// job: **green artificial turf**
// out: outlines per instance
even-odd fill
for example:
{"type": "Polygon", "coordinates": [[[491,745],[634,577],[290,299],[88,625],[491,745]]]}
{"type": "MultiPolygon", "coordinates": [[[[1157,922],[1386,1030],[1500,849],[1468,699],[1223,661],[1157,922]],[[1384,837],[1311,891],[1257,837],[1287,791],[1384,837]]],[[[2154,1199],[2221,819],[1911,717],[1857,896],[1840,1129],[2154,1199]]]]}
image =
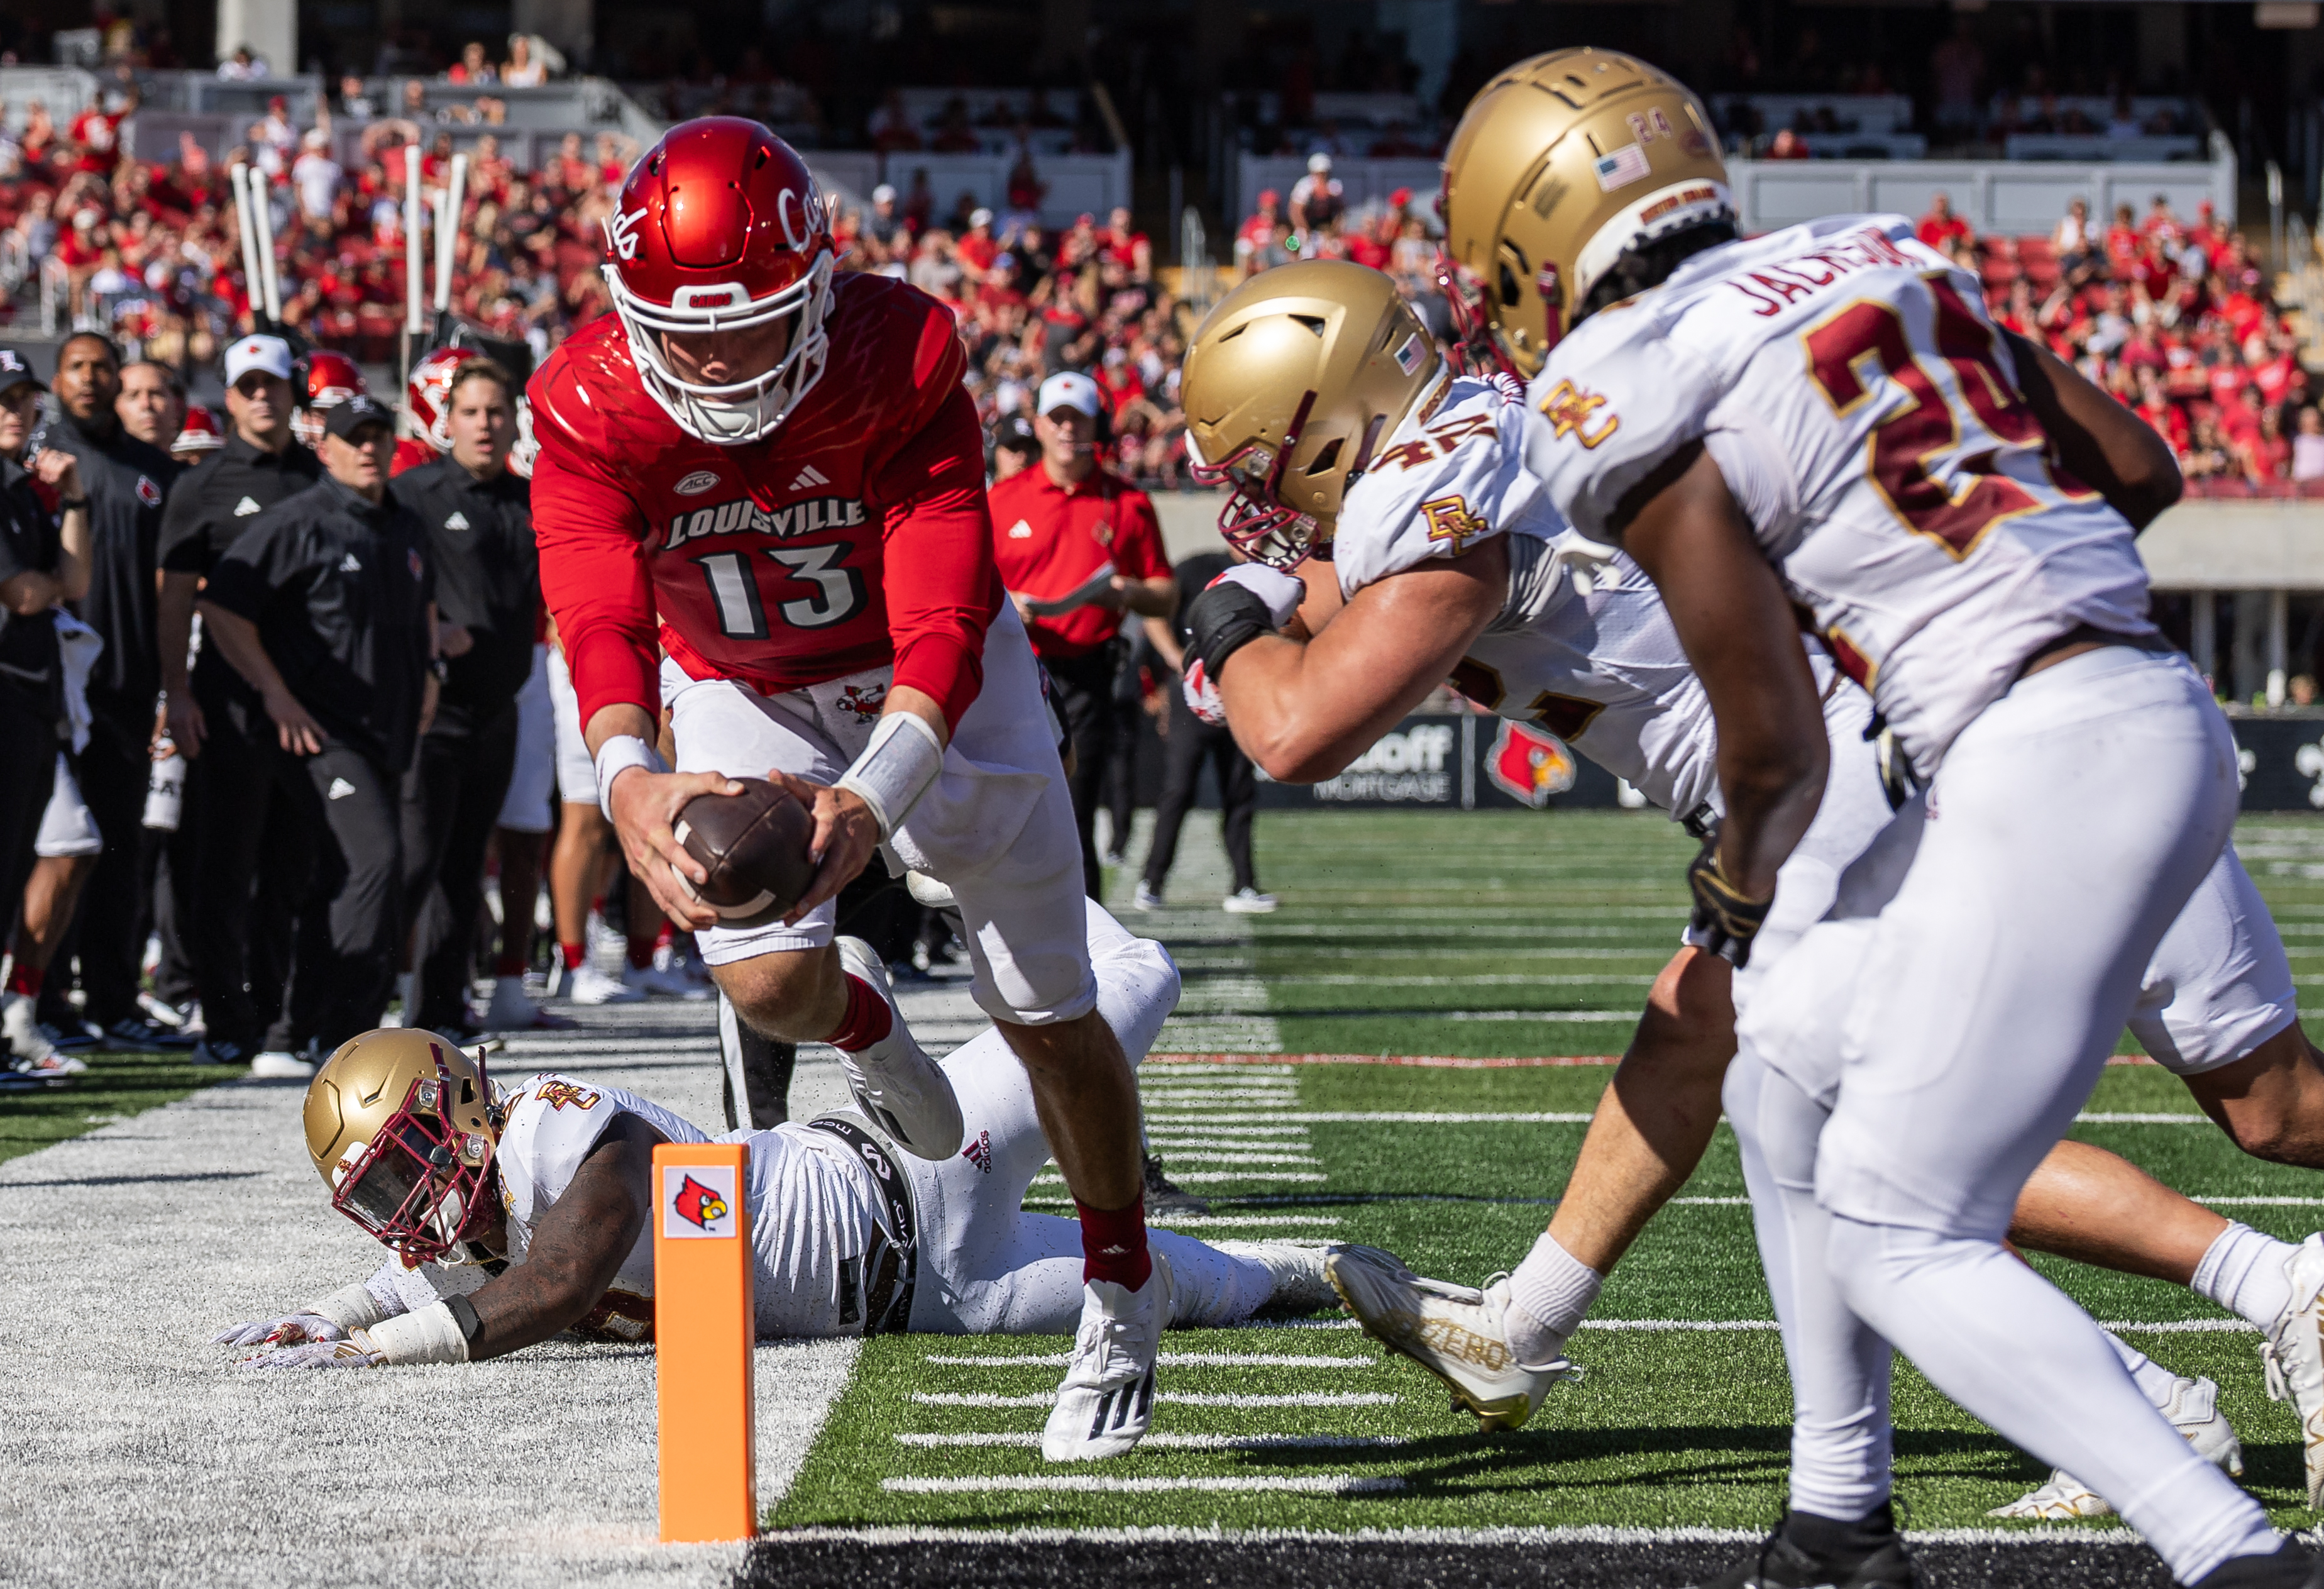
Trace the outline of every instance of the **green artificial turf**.
{"type": "Polygon", "coordinates": [[[92,1129],[177,1100],[203,1086],[247,1074],[245,1067],[193,1067],[189,1050],[159,1052],[78,1052],[89,1067],[87,1074],[33,1091],[0,1093],[0,1161],[38,1150],[92,1129]]]}
{"type": "MultiPolygon", "coordinates": [[[[1154,1448],[1072,1471],[1044,1464],[1031,1445],[907,1445],[897,1436],[1036,1435],[1044,1409],[928,1405],[923,1393],[1047,1393],[1060,1376],[1055,1363],[982,1367],[945,1359],[1062,1353],[1065,1340],[888,1337],[866,1343],[854,1379],[772,1521],[775,1526],[1314,1529],[1596,1525],[1761,1528],[1781,1507],[1788,1437],[1788,1383],[1774,1331],[1585,1328],[1568,1348],[1587,1376],[1555,1390],[1526,1429],[1484,1437],[1429,1377],[1349,1328],[1174,1332],[1164,1350],[1371,1359],[1351,1368],[1164,1366],[1154,1428],[1172,1434],[1328,1436],[1401,1443],[1242,1450],[1154,1448]],[[1063,1472],[1123,1478],[1330,1479],[1397,1486],[1352,1493],[1214,1491],[913,1493],[895,1483],[1054,1475],[1063,1472]],[[1169,1393],[1393,1396],[1359,1405],[1263,1407],[1172,1404],[1169,1393]]],[[[1653,814],[1268,814],[1259,824],[1261,878],[1284,901],[1277,915],[1231,921],[1191,910],[1145,919],[1186,966],[1189,1006],[1268,1021],[1282,1055],[1585,1056],[1619,1054],[1652,975],[1670,957],[1684,919],[1683,867],[1693,842],[1653,814]],[[1602,1019],[1523,1019],[1582,1012],[1602,1019]]],[[[1385,1112],[1588,1114],[1610,1073],[1600,1066],[1470,1069],[1343,1064],[1211,1066],[1156,1061],[1141,1073],[1155,1142],[1170,1166],[1231,1177],[1197,1185],[1231,1227],[1185,1226],[1188,1234],[1347,1240],[1387,1246],[1423,1272],[1473,1284],[1517,1263],[1546,1219],[1585,1130],[1578,1121],[1427,1123],[1360,1120],[1268,1127],[1292,1114],[1385,1112]],[[1314,1160],[1321,1181],[1198,1162],[1234,1127],[1314,1160]]],[[[1608,1281],[1594,1320],[1754,1323],[1771,1318],[1731,1136],[1722,1125],[1701,1169],[1608,1281]]],[[[2196,1197],[2303,1199],[2226,1205],[2223,1212],[2289,1239],[2324,1221],[2324,1179],[2246,1158],[2197,1114],[2181,1084],[2153,1067],[2109,1067],[2089,1111],[2180,1116],[2175,1123],[2085,1123],[2076,1130],[2196,1197]]],[[[1919,1528],[2002,1526],[1983,1515],[2042,1481],[2045,1474],[1900,1365],[1895,1382],[1900,1487],[1919,1528]]],[[[2252,1333],[2146,1331],[2129,1337],[2177,1372],[2211,1375],[2245,1443],[2246,1484],[2284,1523],[2307,1523],[2293,1414],[2265,1399],[2252,1333]]],[[[2324,979],[2324,818],[2262,818],[2240,826],[2237,845],[2277,913],[2303,987],[2324,979]]],[[[2043,1271],[2103,1320],[2144,1324],[2221,1319],[2221,1311],[2177,1288],[2036,1258],[2043,1271]]],[[[1064,1213],[1055,1181],[1037,1183],[1029,1205],[1064,1213]]]]}

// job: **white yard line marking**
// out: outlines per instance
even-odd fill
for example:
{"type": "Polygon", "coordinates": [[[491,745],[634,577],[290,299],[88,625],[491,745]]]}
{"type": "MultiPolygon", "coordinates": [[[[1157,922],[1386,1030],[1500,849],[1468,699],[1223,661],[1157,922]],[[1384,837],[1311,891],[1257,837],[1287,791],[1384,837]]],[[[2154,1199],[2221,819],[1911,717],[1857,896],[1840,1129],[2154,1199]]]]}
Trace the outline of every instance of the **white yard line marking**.
{"type": "MultiPolygon", "coordinates": [[[[1258,1407],[1345,1407],[1394,1405],[1401,1399],[1394,1394],[1377,1392],[1248,1394],[1157,1391],[1155,1400],[1162,1403],[1210,1407],[1251,1408],[1258,1407]]],[[[1057,1400],[1053,1391],[1019,1396],[979,1393],[917,1392],[911,1400],[920,1405],[987,1409],[1049,1407],[1057,1400]]]]}
{"type": "MultiPolygon", "coordinates": [[[[1404,1437],[1259,1434],[1248,1435],[1195,1434],[1150,1432],[1139,1441],[1139,1450],[1173,1449],[1219,1451],[1259,1451],[1304,1449],[1389,1449],[1409,1444],[1404,1437]]],[[[897,1433],[893,1438],[902,1446],[928,1448],[965,1447],[1039,1447],[1044,1437],[1040,1431],[1017,1432],[930,1433],[897,1433]]]]}
{"type": "MultiPolygon", "coordinates": [[[[1198,1171],[1181,1174],[1174,1169],[1171,1173],[1172,1180],[1183,1186],[1246,1183],[1255,1181],[1311,1184],[1323,1182],[1328,1178],[1324,1173],[1304,1171],[1198,1171]]],[[[1064,1185],[1062,1176],[1055,1173],[1045,1173],[1037,1177],[1032,1185],[1064,1185]]]]}
{"type": "Polygon", "coordinates": [[[1339,1215],[1157,1215],[1148,1216],[1148,1224],[1176,1229],[1200,1228],[1318,1226],[1337,1226],[1345,1222],[1339,1215]]]}
{"type": "Polygon", "coordinates": [[[1312,1152],[1311,1145],[1305,1140],[1255,1138],[1209,1138],[1175,1134],[1150,1133],[1149,1144],[1154,1150],[1169,1149],[1175,1153],[1202,1151],[1230,1152],[1312,1152]]]}
{"type": "MultiPolygon", "coordinates": [[[[1372,1357],[1164,1351],[1157,1354],[1157,1365],[1187,1367],[1250,1367],[1350,1370],[1376,1366],[1379,1359],[1372,1357]]],[[[1008,1368],[1023,1366],[1064,1367],[1071,1361],[1069,1353],[1050,1353],[961,1355],[926,1353],[925,1362],[939,1365],[987,1368],[1008,1368]]]]}
{"type": "Polygon", "coordinates": [[[1310,1153],[1255,1153],[1181,1151],[1173,1153],[1170,1161],[1173,1169],[1182,1164],[1235,1165],[1271,1165],[1309,1168],[1319,1167],[1319,1161],[1310,1153]]]}
{"type": "MultiPolygon", "coordinates": [[[[1225,1529],[1214,1527],[1157,1526],[1128,1528],[996,1529],[885,1525],[861,1529],[814,1527],[783,1530],[784,1541],[827,1541],[881,1545],[915,1543],[1058,1545],[1086,1543],[1194,1542],[1218,1544],[1294,1542],[1354,1547],[1385,1543],[1539,1547],[1757,1543],[1766,1530],[1686,1527],[1655,1528],[1607,1526],[1513,1527],[1480,1529],[1225,1529]]],[[[2008,1547],[2071,1545],[2135,1546],[2141,1537],[2126,1528],[1906,1529],[1904,1537],[1914,1543],[2008,1547]]]]}
{"type": "Polygon", "coordinates": [[[1402,1477],[1316,1474],[1225,1477],[1124,1477],[1087,1474],[1038,1474],[956,1478],[890,1478],[881,1481],[882,1489],[894,1493],[967,1494],[991,1492],[1089,1492],[1110,1493],[1219,1492],[1287,1492],[1338,1495],[1401,1492],[1406,1485],[1402,1477]]]}
{"type": "MultiPolygon", "coordinates": [[[[1716,1321],[1663,1319],[1584,1319],[1579,1328],[1617,1332],[1681,1333],[1754,1333],[1776,1331],[1779,1326],[1775,1320],[1736,1320],[1716,1321]]],[[[2116,1332],[2188,1334],[2234,1333],[2257,1333],[2257,1327],[2240,1319],[2201,1318],[2158,1322],[2104,1321],[2100,1327],[2116,1332]]]]}
{"type": "Polygon", "coordinates": [[[2324,1198],[2291,1196],[2191,1196],[2192,1201],[2214,1206],[2324,1206],[2324,1198]]]}
{"type": "MultiPolygon", "coordinates": [[[[1268,1115],[1242,1116],[1209,1110],[1187,1118],[1222,1125],[1265,1122],[1304,1124],[1330,1123],[1428,1124],[1526,1123],[1586,1124],[1592,1116],[1586,1113],[1559,1112],[1437,1112],[1374,1111],[1300,1112],[1268,1115]]],[[[1175,1131],[1182,1125],[1180,1117],[1166,1116],[1158,1122],[1175,1131]]]]}
{"type": "Polygon", "coordinates": [[[2154,1113],[2085,1112],[2076,1117],[2076,1123],[2100,1124],[2200,1125],[2212,1123],[2209,1115],[2185,1112],[2154,1113]]]}
{"type": "Polygon", "coordinates": [[[1258,1124],[1211,1127],[1174,1121],[1165,1132],[1156,1133],[1156,1140],[1194,1142],[1209,1139],[1233,1140],[1275,1136],[1303,1137],[1310,1134],[1305,1126],[1258,1124]]]}

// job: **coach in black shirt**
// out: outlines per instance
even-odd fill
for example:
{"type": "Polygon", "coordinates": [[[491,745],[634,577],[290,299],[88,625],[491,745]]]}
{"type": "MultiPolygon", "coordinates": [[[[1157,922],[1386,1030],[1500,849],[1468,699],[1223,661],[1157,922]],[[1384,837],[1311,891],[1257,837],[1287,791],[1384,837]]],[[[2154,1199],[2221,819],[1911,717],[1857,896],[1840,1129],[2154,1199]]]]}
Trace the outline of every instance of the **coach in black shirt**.
{"type": "Polygon", "coordinates": [[[288,345],[277,337],[252,335],[230,346],[224,359],[230,435],[210,461],[182,478],[169,496],[161,535],[160,661],[167,713],[161,727],[189,761],[188,788],[173,866],[190,841],[188,937],[208,1034],[196,1062],[245,1063],[260,1051],[261,1036],[281,1011],[291,960],[290,928],[297,897],[291,864],[298,853],[286,809],[274,795],[281,751],[275,728],[256,692],[212,644],[204,647],[189,677],[188,654],[198,589],[235,540],[266,510],[320,482],[324,470],[315,454],[294,439],[292,361],[288,345]]]}
{"type": "Polygon", "coordinates": [[[37,444],[75,457],[89,500],[92,534],[90,584],[78,612],[106,642],[88,684],[90,739],[75,762],[78,784],[105,845],[80,896],[73,938],[65,952],[78,955],[87,1015],[116,1048],[151,1047],[161,1034],[145,1020],[136,1002],[146,928],[143,805],[151,777],[149,734],[160,679],[156,646],[156,555],[166,496],[180,468],[162,451],[129,435],[119,419],[120,360],[111,341],[84,331],[61,344],[53,390],[60,413],[37,444]]]}
{"type": "Polygon", "coordinates": [[[405,919],[426,928],[412,948],[417,975],[416,1017],[407,1012],[406,1023],[465,1036],[474,1030],[466,997],[482,889],[483,858],[512,776],[517,739],[516,697],[530,675],[540,596],[527,482],[506,468],[515,433],[514,384],[505,369],[478,357],[460,364],[444,402],[451,447],[446,457],[395,477],[389,490],[424,523],[434,556],[440,646],[449,661],[437,711],[405,781],[402,822],[405,919]],[[429,893],[440,882],[447,910],[433,919],[422,914],[429,893]]]}
{"type": "Polygon", "coordinates": [[[315,867],[300,907],[299,954],[290,1008],[267,1039],[266,1074],[297,1074],[294,1050],[311,1040],[324,1052],[377,1023],[384,1007],[400,930],[400,784],[435,696],[433,564],[424,525],[386,493],[394,430],[389,410],[361,395],[328,410],[321,451],[327,479],[258,516],[214,568],[199,603],[207,635],[257,692],[288,760],[277,783],[303,812],[315,867]]]}

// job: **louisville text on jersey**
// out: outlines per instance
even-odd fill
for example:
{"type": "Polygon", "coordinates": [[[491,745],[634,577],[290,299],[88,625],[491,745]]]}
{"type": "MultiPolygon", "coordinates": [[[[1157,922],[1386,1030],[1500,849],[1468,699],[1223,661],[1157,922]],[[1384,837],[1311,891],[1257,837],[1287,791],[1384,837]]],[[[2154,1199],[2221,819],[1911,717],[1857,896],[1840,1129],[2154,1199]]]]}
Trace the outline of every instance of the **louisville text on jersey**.
{"type": "Polygon", "coordinates": [[[862,500],[836,497],[817,497],[770,509],[744,497],[676,514],[670,521],[665,540],[665,550],[707,537],[745,532],[785,538],[865,524],[868,517],[862,500]]]}
{"type": "Polygon", "coordinates": [[[1921,263],[1908,256],[1878,228],[1867,226],[1848,238],[1831,243],[1776,264],[1757,268],[1727,278],[1725,282],[1753,301],[1755,314],[1768,319],[1783,312],[1787,304],[1857,272],[1886,266],[1914,268],[1921,263]]]}

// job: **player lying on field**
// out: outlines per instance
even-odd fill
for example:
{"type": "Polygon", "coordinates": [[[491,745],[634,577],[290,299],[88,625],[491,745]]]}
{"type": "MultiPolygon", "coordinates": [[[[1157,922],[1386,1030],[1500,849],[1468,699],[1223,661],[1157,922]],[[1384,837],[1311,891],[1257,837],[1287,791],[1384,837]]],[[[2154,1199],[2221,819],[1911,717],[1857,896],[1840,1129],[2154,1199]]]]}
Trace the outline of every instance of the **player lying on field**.
{"type": "MultiPolygon", "coordinates": [[[[570,1329],[601,1339],[643,1340],[651,1334],[653,1277],[650,1171],[656,1143],[712,1140],[673,1112],[619,1088],[540,1074],[503,1097],[477,1058],[421,1030],[372,1032],[337,1052],[311,1082],[305,1113],[309,1150],[340,1209],[399,1252],[368,1279],[283,1316],[247,1321],[217,1335],[219,1344],[263,1350],[244,1361],[262,1367],[332,1367],[467,1361],[505,1355],[570,1329]]],[[[757,1328],[761,1337],[827,1337],[908,1330],[941,1334],[1073,1334],[1083,1313],[1083,1259],[1075,1222],[1021,1211],[1025,1193],[1048,1157],[1023,1066],[991,1028],[942,1062],[964,1111],[966,1150],[938,1164],[895,1150],[854,1112],[717,1139],[749,1143],[757,1328]]],[[[1231,1326],[1263,1307],[1306,1311],[1333,1301],[1318,1249],[1265,1243],[1207,1243],[1157,1230],[1151,1240],[1172,1326],[1231,1326]]],[[[1099,1009],[1129,1053],[1142,1056],[1177,1001],[1180,977],[1160,945],[1133,937],[1093,902],[1086,934],[1099,984],[1099,1009]]]]}
{"type": "MultiPolygon", "coordinates": [[[[1702,835],[1721,817],[1711,709],[1653,585],[1629,559],[1568,530],[1525,467],[1515,383],[1449,374],[1387,277],[1351,263],[1320,262],[1268,272],[1228,296],[1198,332],[1183,375],[1191,451],[1239,488],[1222,528],[1257,564],[1232,570],[1189,606],[1188,694],[1199,711],[1223,712],[1241,745],[1275,778],[1305,782],[1335,775],[1445,679],[1502,716],[1543,724],[1702,835]]],[[[1831,748],[1828,783],[1814,822],[1790,858],[1743,971],[1690,938],[1655,982],[1637,1033],[1600,1103],[1550,1228],[1508,1280],[1456,1297],[1354,1253],[1332,1263],[1344,1298],[1384,1339],[1432,1369],[1489,1426],[1521,1424],[1565,1368],[1562,1354],[1614,1263],[1698,1165],[1718,1122],[1738,1008],[1789,947],[1832,905],[1840,873],[1893,820],[1868,698],[1812,647],[1831,748]],[[1480,1340],[1465,1356],[1440,1344],[1480,1340]]],[[[2280,1161],[2324,1166],[2324,1074],[2300,1028],[2287,958],[2264,907],[2230,846],[2200,885],[2150,967],[2132,1030],[2247,1151],[2280,1161]]],[[[2319,1347],[2324,1240],[2292,1246],[2218,1217],[2100,1149],[2061,1142],[2024,1187],[2011,1235],[2020,1245],[2193,1287],[2264,1328],[2310,1439],[2310,1495],[2324,1480],[2324,1353],[2319,1347]]],[[[2148,429],[2063,365],[2024,346],[2018,358],[2052,434],[2072,438],[2074,466],[2140,525],[2168,503],[2173,467],[2148,429]]],[[[2209,1381],[2180,1379],[2116,1343],[2148,1399],[2226,1466],[2236,1459],[2209,1381]]],[[[2093,1511],[2105,1504],[2062,1474],[2026,1505],[2093,1511]]]]}

